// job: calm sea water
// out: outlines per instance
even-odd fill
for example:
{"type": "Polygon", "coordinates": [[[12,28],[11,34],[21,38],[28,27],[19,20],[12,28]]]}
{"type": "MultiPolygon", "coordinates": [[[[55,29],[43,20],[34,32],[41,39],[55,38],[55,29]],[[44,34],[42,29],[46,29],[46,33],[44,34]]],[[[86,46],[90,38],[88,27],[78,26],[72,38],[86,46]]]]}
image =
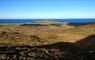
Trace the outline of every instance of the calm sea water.
{"type": "Polygon", "coordinates": [[[60,22],[64,22],[77,23],[95,23],[95,18],[91,19],[0,19],[0,24],[13,24],[26,23],[31,23],[35,21],[44,20],[52,20],[60,22]]]}

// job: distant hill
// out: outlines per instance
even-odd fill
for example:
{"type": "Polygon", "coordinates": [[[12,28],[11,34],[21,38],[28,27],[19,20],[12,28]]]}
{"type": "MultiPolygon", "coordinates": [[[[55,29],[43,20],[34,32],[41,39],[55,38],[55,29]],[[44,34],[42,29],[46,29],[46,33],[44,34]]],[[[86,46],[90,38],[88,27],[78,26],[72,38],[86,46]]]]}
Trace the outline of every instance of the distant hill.
{"type": "Polygon", "coordinates": [[[40,20],[38,21],[34,21],[33,24],[61,24],[63,22],[59,22],[51,20],[40,20]]]}
{"type": "Polygon", "coordinates": [[[49,25],[54,26],[61,26],[65,25],[72,26],[79,26],[84,25],[91,24],[95,23],[95,22],[80,23],[79,21],[79,23],[69,22],[60,22],[53,20],[37,20],[39,21],[34,21],[30,24],[21,24],[21,26],[51,26],[49,25]]]}
{"type": "Polygon", "coordinates": [[[49,25],[55,26],[59,26],[63,24],[62,22],[58,22],[51,20],[38,20],[40,21],[35,21],[31,23],[33,24],[22,24],[22,26],[30,26],[28,25],[33,26],[51,26],[49,25]]]}

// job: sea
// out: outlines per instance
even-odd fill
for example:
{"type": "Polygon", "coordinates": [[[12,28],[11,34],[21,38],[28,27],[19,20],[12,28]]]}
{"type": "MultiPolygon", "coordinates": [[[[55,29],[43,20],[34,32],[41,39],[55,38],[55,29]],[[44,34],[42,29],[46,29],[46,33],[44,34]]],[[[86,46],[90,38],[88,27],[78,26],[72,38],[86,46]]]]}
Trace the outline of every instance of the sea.
{"type": "Polygon", "coordinates": [[[45,20],[51,20],[59,22],[63,22],[76,23],[95,23],[95,18],[84,18],[86,19],[82,18],[84,19],[0,19],[0,24],[30,24],[36,21],[45,20]]]}

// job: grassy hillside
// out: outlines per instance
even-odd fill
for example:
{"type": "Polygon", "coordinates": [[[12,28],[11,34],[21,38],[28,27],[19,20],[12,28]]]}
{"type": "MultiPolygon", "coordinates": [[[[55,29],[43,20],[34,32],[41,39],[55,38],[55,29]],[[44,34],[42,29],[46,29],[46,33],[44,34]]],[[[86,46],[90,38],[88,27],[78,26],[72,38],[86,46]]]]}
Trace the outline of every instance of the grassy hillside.
{"type": "Polygon", "coordinates": [[[94,56],[95,48],[95,24],[89,24],[87,25],[80,26],[74,27],[67,28],[60,26],[61,27],[57,27],[51,26],[53,27],[45,26],[29,26],[13,25],[1,25],[0,28],[0,60],[90,60],[94,59],[95,55],[94,56]],[[51,28],[54,27],[53,29],[51,28]]]}
{"type": "Polygon", "coordinates": [[[73,43],[90,35],[95,34],[95,24],[90,24],[88,25],[80,26],[75,28],[65,29],[61,27],[56,27],[55,29],[51,29],[51,28],[44,26],[46,27],[36,27],[32,26],[34,27],[30,26],[15,26],[17,25],[11,26],[1,26],[0,29],[0,42],[1,46],[2,44],[13,45],[17,45],[15,44],[20,45],[24,45],[22,44],[27,45],[33,46],[38,45],[49,44],[59,42],[73,42],[73,43]]]}

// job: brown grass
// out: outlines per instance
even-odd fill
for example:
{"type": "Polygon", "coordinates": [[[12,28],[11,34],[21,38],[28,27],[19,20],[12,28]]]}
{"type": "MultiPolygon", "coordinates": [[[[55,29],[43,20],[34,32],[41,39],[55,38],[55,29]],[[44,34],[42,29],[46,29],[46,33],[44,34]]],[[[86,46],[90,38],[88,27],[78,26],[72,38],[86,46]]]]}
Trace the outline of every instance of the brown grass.
{"type": "Polygon", "coordinates": [[[4,44],[9,45],[29,45],[33,46],[40,45],[49,44],[59,42],[73,42],[73,43],[82,39],[90,35],[91,35],[95,34],[95,24],[88,24],[90,25],[80,26],[75,28],[65,29],[62,27],[57,27],[54,29],[49,28],[51,27],[44,26],[40,26],[42,27],[38,26],[37,27],[31,26],[15,26],[17,25],[11,26],[0,26],[0,44],[2,45],[6,45],[4,44]]]}

